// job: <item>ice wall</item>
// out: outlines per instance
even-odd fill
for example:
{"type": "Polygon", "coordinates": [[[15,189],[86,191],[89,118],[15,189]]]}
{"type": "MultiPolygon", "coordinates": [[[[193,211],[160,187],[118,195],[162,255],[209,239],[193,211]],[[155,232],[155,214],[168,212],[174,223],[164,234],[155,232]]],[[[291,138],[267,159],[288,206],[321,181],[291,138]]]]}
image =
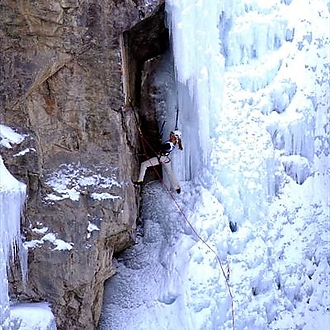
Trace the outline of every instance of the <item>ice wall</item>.
{"type": "Polygon", "coordinates": [[[209,139],[211,132],[213,120],[221,109],[222,91],[221,81],[224,65],[224,59],[220,52],[219,30],[217,24],[219,19],[220,5],[218,1],[196,1],[180,0],[182,1],[166,1],[166,8],[171,34],[176,72],[175,72],[178,85],[178,105],[180,113],[180,124],[184,132],[184,141],[186,141],[186,158],[184,172],[190,174],[191,178],[196,177],[202,166],[208,163],[209,157],[209,139]]]}
{"type": "MultiPolygon", "coordinates": [[[[300,329],[322,328],[328,319],[328,286],[318,274],[329,274],[329,259],[330,153],[329,26],[329,5],[327,1],[293,0],[176,1],[168,0],[167,7],[172,34],[174,57],[179,88],[178,93],[183,136],[188,134],[186,150],[195,156],[190,167],[193,179],[199,180],[224,208],[224,214],[219,210],[214,220],[209,212],[196,215],[195,229],[202,233],[222,257],[225,263],[229,260],[229,280],[234,292],[236,320],[236,329],[300,329]],[[227,219],[235,225],[229,227],[235,233],[222,234],[227,219]],[[309,265],[317,259],[312,272],[309,265]]],[[[215,293],[210,294],[219,305],[211,314],[219,318],[205,317],[210,323],[197,329],[230,329],[218,315],[229,307],[220,303],[215,293]]],[[[195,266],[186,279],[198,287],[207,276],[206,268],[202,261],[202,276],[198,278],[195,266]]],[[[205,287],[209,288],[213,282],[205,279],[205,287]]],[[[206,291],[204,286],[196,297],[206,291]]],[[[197,201],[204,200],[200,192],[197,201]]],[[[194,261],[192,256],[189,265],[193,265],[194,261]]]]}
{"type": "Polygon", "coordinates": [[[10,313],[8,293],[8,287],[7,270],[10,259],[14,257],[20,244],[20,222],[21,208],[24,202],[25,198],[26,185],[18,181],[12,176],[4,165],[2,157],[0,155],[0,328],[6,329],[10,329],[10,313]]]}
{"type": "Polygon", "coordinates": [[[175,63],[181,124],[184,137],[187,142],[185,154],[187,158],[176,171],[183,171],[181,178],[187,177],[188,171],[191,178],[202,181],[224,205],[230,221],[240,223],[244,221],[264,218],[270,201],[279,193],[287,175],[300,185],[315,173],[327,173],[329,169],[329,110],[329,81],[327,51],[327,19],[329,11],[325,2],[319,1],[312,5],[315,10],[310,11],[310,1],[254,0],[244,1],[168,0],[167,6],[175,63]]]}
{"type": "MultiPolygon", "coordinates": [[[[260,116],[257,110],[253,115],[249,113],[249,107],[248,100],[236,98],[236,92],[241,89],[240,82],[236,79],[228,79],[225,86],[226,75],[230,68],[238,63],[247,64],[252,57],[262,56],[265,47],[261,41],[257,52],[246,51],[248,42],[241,32],[233,30],[233,21],[237,15],[241,15],[246,9],[243,2],[230,3],[214,1],[167,1],[167,8],[172,35],[173,48],[177,79],[179,84],[178,95],[184,138],[188,141],[185,152],[192,154],[191,161],[185,164],[185,171],[192,172],[192,179],[201,180],[208,189],[212,189],[219,200],[223,201],[232,222],[238,222],[245,217],[256,217],[262,210],[262,205],[266,202],[269,188],[273,183],[268,183],[267,172],[271,170],[273,166],[270,160],[272,156],[271,142],[268,133],[259,129],[260,116]],[[266,150],[262,157],[256,158],[253,154],[256,148],[261,151],[266,150]],[[241,46],[239,59],[236,58],[237,50],[241,46]],[[250,201],[260,200],[258,207],[250,201]],[[245,46],[240,43],[239,37],[244,38],[245,46]]],[[[250,36],[251,43],[257,33],[256,31],[246,31],[250,36]]],[[[240,28],[245,28],[243,23],[240,28]]]]}

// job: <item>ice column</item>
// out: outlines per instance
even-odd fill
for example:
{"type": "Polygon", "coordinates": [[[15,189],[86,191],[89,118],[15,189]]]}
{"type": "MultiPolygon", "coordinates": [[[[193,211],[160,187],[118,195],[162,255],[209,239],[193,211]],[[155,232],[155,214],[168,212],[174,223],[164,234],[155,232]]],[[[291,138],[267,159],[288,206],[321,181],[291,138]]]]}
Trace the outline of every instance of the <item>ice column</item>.
{"type": "Polygon", "coordinates": [[[17,248],[20,244],[20,220],[21,208],[25,199],[26,189],[26,185],[15,179],[9,172],[4,165],[2,157],[0,155],[0,328],[9,328],[9,319],[10,315],[9,310],[8,284],[7,269],[9,265],[10,259],[14,257],[17,248]]]}
{"type": "Polygon", "coordinates": [[[180,112],[180,121],[184,122],[183,133],[186,144],[185,153],[191,159],[185,160],[185,165],[191,166],[184,171],[190,172],[192,178],[196,176],[199,169],[208,163],[209,155],[209,140],[212,135],[212,124],[221,108],[222,94],[221,78],[224,67],[224,59],[220,52],[220,43],[218,26],[221,7],[218,1],[201,0],[197,1],[187,0],[170,0],[165,3],[168,16],[168,22],[172,40],[176,77],[178,84],[178,104],[180,112]]]}

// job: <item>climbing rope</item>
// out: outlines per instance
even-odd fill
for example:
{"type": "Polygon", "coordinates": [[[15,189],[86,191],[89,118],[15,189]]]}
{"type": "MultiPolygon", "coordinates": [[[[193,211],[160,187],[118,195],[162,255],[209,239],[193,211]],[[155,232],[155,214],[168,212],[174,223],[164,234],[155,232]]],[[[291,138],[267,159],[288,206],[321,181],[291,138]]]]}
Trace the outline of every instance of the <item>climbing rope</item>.
{"type": "MultiPolygon", "coordinates": [[[[216,251],[201,237],[188,219],[184,212],[178,203],[176,199],[173,194],[169,188],[165,183],[163,179],[154,166],[152,167],[163,186],[166,191],[172,199],[178,210],[186,222],[192,230],[196,236],[215,256],[219,266],[222,274],[225,280],[225,282],[231,301],[231,309],[232,325],[232,329],[235,330],[235,322],[234,305],[234,301],[232,291],[225,271],[220,258],[216,251]]],[[[134,115],[136,122],[137,129],[140,137],[144,155],[147,157],[146,148],[146,144],[150,149],[156,156],[157,154],[153,149],[148,142],[144,137],[141,129],[139,125],[138,119],[133,106],[131,105],[134,115]]],[[[177,129],[178,117],[178,110],[177,108],[176,123],[175,129],[177,129]]]]}

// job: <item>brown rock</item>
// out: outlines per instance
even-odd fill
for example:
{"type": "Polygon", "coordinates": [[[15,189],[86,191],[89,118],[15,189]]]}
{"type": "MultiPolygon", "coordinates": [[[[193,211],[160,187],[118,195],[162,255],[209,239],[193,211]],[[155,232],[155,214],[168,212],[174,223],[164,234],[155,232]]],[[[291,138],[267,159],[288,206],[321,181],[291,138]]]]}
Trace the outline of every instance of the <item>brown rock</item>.
{"type": "Polygon", "coordinates": [[[139,164],[137,155],[140,147],[135,118],[132,108],[126,106],[129,99],[133,100],[135,105],[141,104],[140,88],[141,72],[145,61],[164,52],[168,46],[168,35],[164,23],[164,5],[160,6],[164,1],[153,1],[151,5],[141,1],[127,1],[27,0],[20,1],[4,0],[0,6],[0,35],[1,41],[0,64],[0,122],[14,128],[26,136],[24,141],[10,149],[0,148],[7,168],[16,176],[27,184],[27,199],[22,222],[22,230],[29,248],[28,284],[24,288],[20,282],[18,268],[13,267],[10,279],[12,297],[21,301],[49,301],[56,318],[58,329],[95,329],[101,309],[104,281],[115,273],[111,260],[114,252],[122,250],[134,241],[135,220],[138,216],[138,199],[131,181],[137,174],[139,164]],[[128,81],[126,89],[121,85],[123,80],[128,81]],[[17,155],[20,151],[27,150],[25,154],[17,155]],[[122,60],[128,54],[129,61],[122,60]]]}

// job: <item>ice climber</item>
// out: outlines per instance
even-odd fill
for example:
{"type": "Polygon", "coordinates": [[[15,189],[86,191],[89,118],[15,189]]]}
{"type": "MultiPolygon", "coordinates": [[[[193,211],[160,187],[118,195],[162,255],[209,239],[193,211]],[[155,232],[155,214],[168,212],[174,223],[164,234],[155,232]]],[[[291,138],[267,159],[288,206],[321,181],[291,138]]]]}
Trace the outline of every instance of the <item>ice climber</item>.
{"type": "Polygon", "coordinates": [[[175,130],[170,132],[169,140],[162,144],[160,148],[160,152],[158,153],[156,157],[153,157],[141,163],[140,172],[138,180],[134,181],[134,184],[142,185],[147,168],[152,166],[156,166],[160,164],[164,167],[169,177],[170,183],[177,193],[181,193],[181,189],[177,179],[171,168],[171,160],[169,156],[171,152],[175,149],[176,145],[178,145],[179,150],[183,150],[183,147],[181,139],[182,134],[179,130],[175,130]]]}

